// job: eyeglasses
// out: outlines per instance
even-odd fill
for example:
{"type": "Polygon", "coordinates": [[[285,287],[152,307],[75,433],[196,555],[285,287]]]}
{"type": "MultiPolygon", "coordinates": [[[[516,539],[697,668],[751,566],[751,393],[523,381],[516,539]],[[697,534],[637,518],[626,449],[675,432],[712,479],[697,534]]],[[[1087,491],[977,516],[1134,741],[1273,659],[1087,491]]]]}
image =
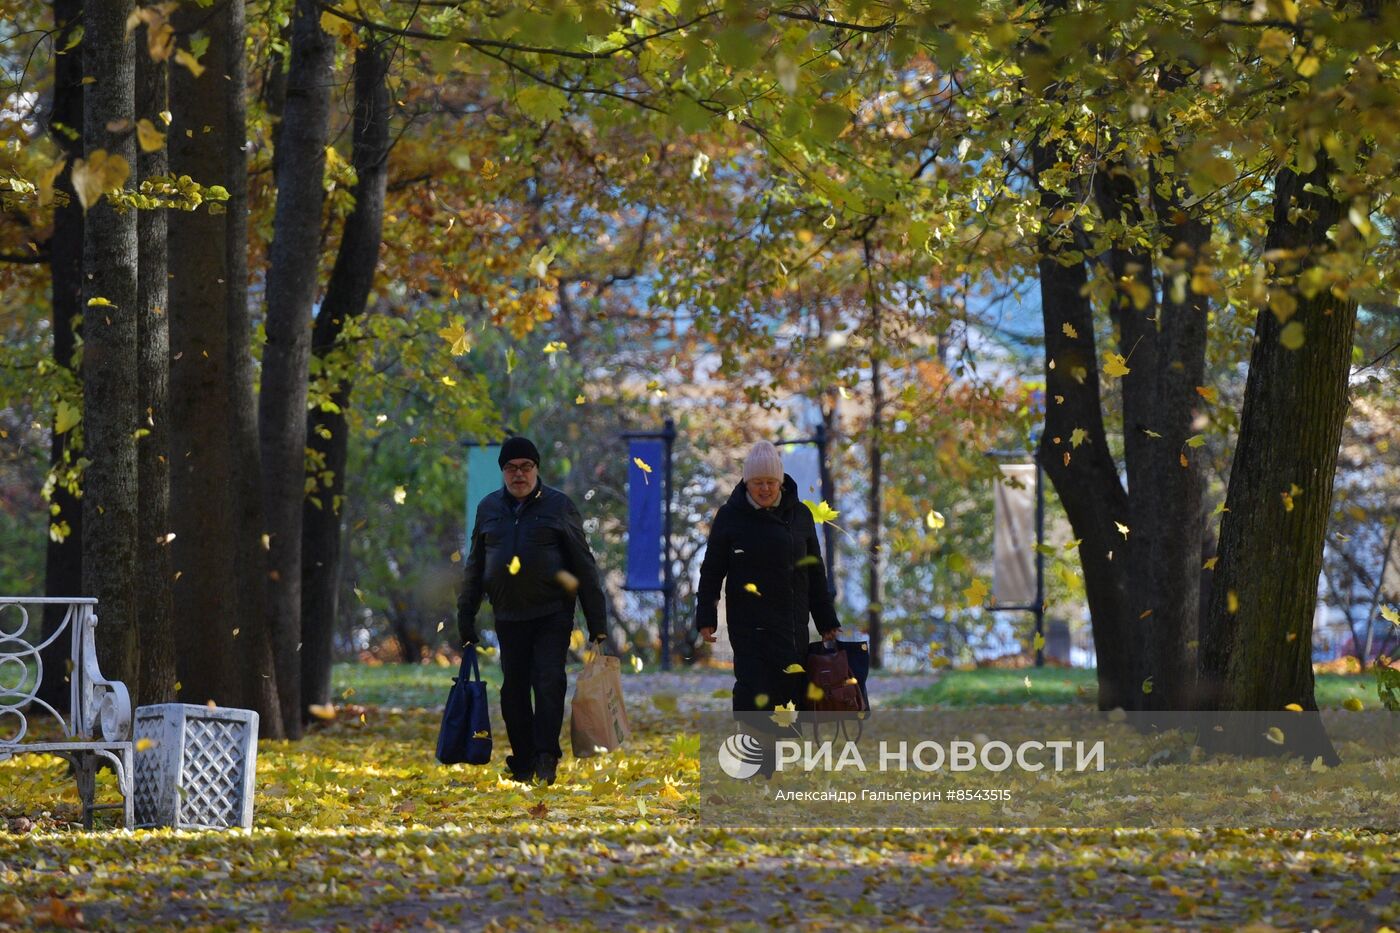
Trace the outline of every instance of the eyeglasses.
{"type": "Polygon", "coordinates": [[[528,461],[522,464],[508,463],[503,465],[502,472],[508,474],[527,475],[535,471],[536,467],[535,463],[528,461]]]}

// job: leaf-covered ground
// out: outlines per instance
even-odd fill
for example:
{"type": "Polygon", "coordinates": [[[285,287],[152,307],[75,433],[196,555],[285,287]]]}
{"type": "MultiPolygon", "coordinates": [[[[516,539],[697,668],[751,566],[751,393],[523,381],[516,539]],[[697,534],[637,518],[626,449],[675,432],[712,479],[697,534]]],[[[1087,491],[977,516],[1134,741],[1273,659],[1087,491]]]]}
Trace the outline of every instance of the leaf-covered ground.
{"type": "MultiPolygon", "coordinates": [[[[58,760],[26,755],[0,766],[0,807],[12,830],[0,835],[0,927],[77,924],[92,928],[211,929],[275,928],[414,929],[480,927],[693,928],[698,926],[1024,928],[1065,929],[1144,927],[1371,930],[1400,924],[1400,836],[1360,832],[927,830],[725,830],[706,825],[693,737],[678,736],[671,707],[703,693],[712,682],[628,679],[636,740],[620,753],[584,761],[566,757],[554,788],[530,787],[499,779],[498,766],[442,768],[432,758],[436,711],[349,706],[300,744],[264,742],[259,749],[256,823],[252,832],[77,831],[65,822],[75,817],[76,793],[58,760]],[[645,686],[660,686],[658,704],[641,695],[645,686]]],[[[894,681],[878,689],[895,696],[906,685],[894,681]]],[[[497,721],[498,763],[504,739],[497,721]]]]}

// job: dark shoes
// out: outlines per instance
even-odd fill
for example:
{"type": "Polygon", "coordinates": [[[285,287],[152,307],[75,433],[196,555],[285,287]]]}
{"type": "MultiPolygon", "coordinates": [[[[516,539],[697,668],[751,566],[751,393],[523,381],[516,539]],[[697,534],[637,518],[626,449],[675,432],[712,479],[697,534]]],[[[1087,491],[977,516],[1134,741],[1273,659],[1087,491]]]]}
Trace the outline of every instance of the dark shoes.
{"type": "Polygon", "coordinates": [[[538,781],[550,786],[556,782],[558,758],[550,753],[540,753],[535,755],[533,761],[527,765],[521,756],[511,755],[506,756],[506,769],[511,779],[523,783],[538,781]]]}
{"type": "Polygon", "coordinates": [[[558,758],[551,754],[542,751],[536,757],[534,772],[535,779],[547,785],[553,785],[556,781],[558,758]]]}
{"type": "Polygon", "coordinates": [[[527,764],[515,756],[509,754],[506,758],[506,769],[511,779],[521,783],[530,783],[535,774],[533,763],[527,764]]]}

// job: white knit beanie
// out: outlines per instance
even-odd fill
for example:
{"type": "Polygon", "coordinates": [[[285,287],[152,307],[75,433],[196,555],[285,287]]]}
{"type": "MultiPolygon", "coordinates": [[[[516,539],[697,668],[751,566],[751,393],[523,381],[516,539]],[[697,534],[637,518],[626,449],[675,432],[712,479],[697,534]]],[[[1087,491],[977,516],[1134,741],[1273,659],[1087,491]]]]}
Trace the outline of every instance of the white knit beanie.
{"type": "Polygon", "coordinates": [[[749,482],[757,478],[772,478],[781,481],[784,475],[781,457],[776,447],[771,442],[761,441],[753,445],[745,460],[743,474],[744,481],[749,482]]]}

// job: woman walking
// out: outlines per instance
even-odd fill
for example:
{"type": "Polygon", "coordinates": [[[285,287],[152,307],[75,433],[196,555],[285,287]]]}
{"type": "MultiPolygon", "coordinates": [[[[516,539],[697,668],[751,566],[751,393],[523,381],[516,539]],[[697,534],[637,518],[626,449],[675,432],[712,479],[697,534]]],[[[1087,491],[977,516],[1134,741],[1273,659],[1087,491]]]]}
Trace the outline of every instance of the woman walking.
{"type": "Polygon", "coordinates": [[[726,595],[728,635],[733,649],[735,680],[732,705],[735,711],[767,710],[802,699],[806,681],[799,669],[807,647],[809,615],[825,641],[840,634],[812,515],[800,500],[796,482],[784,473],[779,452],[773,444],[765,441],[754,444],[745,460],[743,478],[714,518],[701,568],[696,610],[697,628],[707,642],[716,642],[720,590],[726,595]]]}

